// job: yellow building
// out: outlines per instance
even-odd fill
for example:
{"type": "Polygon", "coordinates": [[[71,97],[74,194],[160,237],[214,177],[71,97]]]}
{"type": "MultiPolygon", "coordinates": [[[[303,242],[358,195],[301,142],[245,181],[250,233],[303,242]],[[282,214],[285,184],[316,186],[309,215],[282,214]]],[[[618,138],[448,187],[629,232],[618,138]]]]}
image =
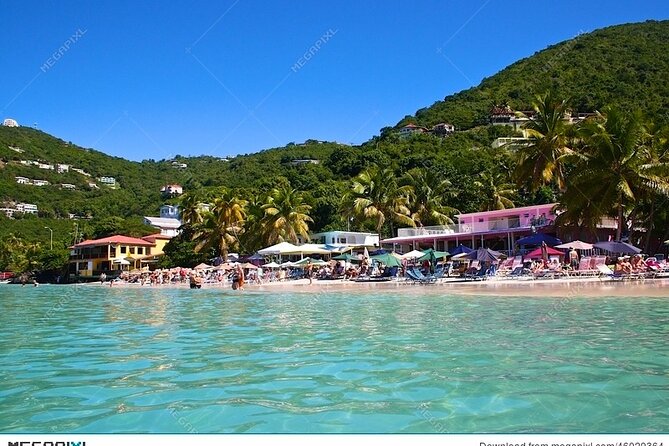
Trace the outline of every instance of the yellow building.
{"type": "Polygon", "coordinates": [[[163,254],[163,248],[168,240],[159,234],[154,234],[140,239],[121,235],[117,235],[94,240],[86,240],[71,247],[70,262],[70,274],[89,277],[111,272],[139,268],[157,261],[157,257],[163,254]]]}

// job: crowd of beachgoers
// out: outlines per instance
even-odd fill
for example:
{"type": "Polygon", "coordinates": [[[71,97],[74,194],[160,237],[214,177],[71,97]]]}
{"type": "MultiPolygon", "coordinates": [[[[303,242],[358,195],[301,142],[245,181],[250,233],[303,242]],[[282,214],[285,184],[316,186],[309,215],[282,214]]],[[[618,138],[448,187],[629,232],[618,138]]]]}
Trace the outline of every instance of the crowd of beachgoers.
{"type": "Polygon", "coordinates": [[[643,258],[641,254],[630,256],[611,257],[600,255],[578,257],[573,250],[563,260],[559,257],[532,259],[516,256],[501,260],[415,260],[400,259],[392,266],[364,257],[357,261],[332,260],[328,261],[317,260],[304,262],[298,266],[266,267],[249,263],[225,263],[217,266],[199,265],[194,268],[178,268],[150,271],[135,270],[131,272],[125,272],[110,282],[103,277],[101,281],[112,286],[116,284],[133,284],[146,286],[182,285],[197,289],[203,286],[224,285],[243,289],[245,285],[262,285],[280,283],[294,283],[301,279],[308,279],[308,283],[361,282],[441,283],[463,281],[523,280],[548,279],[570,279],[595,278],[615,280],[624,279],[644,279],[658,277],[669,277],[669,262],[652,257],[643,258]]]}

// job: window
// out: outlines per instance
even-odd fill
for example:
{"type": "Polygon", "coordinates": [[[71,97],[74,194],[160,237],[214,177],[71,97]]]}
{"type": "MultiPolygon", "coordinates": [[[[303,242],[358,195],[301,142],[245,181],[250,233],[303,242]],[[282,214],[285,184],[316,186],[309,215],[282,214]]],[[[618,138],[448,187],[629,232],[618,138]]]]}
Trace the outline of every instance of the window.
{"type": "Polygon", "coordinates": [[[130,247],[129,250],[130,254],[135,254],[135,249],[134,247],[130,247]]]}
{"type": "Polygon", "coordinates": [[[125,254],[127,250],[127,247],[125,246],[121,246],[120,249],[121,254],[125,254]]]}
{"type": "Polygon", "coordinates": [[[144,252],[144,248],[142,247],[138,247],[137,250],[137,254],[138,254],[142,255],[144,252]]]}

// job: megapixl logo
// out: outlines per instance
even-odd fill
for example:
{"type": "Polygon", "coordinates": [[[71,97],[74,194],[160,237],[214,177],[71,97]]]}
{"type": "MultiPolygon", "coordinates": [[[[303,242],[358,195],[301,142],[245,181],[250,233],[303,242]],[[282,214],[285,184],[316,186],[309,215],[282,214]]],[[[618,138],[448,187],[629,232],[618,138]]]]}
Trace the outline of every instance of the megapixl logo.
{"type": "Polygon", "coordinates": [[[87,446],[85,441],[76,442],[66,441],[18,441],[16,442],[8,441],[8,446],[87,446]]]}

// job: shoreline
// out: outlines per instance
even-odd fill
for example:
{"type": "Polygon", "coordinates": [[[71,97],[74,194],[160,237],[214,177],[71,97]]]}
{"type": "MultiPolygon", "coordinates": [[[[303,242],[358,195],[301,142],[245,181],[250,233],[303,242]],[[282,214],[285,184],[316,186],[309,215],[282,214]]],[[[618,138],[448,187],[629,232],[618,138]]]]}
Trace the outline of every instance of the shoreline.
{"type": "MultiPolygon", "coordinates": [[[[412,295],[429,294],[435,293],[476,296],[489,294],[509,296],[560,297],[590,297],[609,296],[632,297],[640,296],[657,297],[669,297],[669,278],[621,281],[610,279],[587,278],[577,279],[507,280],[466,281],[460,280],[447,280],[433,284],[418,284],[407,281],[377,282],[359,282],[339,280],[314,280],[310,286],[308,279],[301,279],[282,282],[272,282],[261,284],[246,284],[243,292],[232,290],[230,283],[203,283],[201,290],[223,290],[243,295],[244,291],[255,292],[291,292],[303,294],[330,292],[349,292],[362,293],[372,291],[402,291],[412,295]]],[[[163,289],[190,289],[187,283],[166,284],[154,286],[149,284],[141,285],[137,283],[114,283],[111,288],[156,290],[163,289]]],[[[102,284],[95,282],[82,284],[70,284],[75,286],[96,287],[109,287],[109,283],[102,284]]]]}

